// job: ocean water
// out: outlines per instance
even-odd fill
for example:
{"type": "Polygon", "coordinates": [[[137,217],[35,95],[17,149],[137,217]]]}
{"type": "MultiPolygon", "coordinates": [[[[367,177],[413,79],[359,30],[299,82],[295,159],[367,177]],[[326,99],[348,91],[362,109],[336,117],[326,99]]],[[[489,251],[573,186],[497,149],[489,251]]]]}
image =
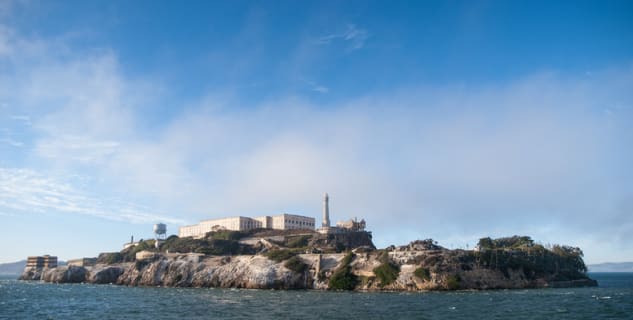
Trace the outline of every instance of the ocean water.
{"type": "Polygon", "coordinates": [[[633,319],[633,273],[592,273],[591,277],[599,281],[600,286],[595,288],[540,289],[409,293],[377,293],[216,289],[210,288],[180,288],[124,287],[112,285],[72,284],[55,284],[20,281],[5,277],[0,279],[0,319],[394,319],[633,319]]]}

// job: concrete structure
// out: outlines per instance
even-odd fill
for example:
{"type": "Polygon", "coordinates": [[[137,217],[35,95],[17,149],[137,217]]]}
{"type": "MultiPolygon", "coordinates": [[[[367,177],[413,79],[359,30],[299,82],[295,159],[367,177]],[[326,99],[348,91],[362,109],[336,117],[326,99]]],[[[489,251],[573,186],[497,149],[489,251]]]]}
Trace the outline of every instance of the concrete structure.
{"type": "Polygon", "coordinates": [[[26,267],[29,268],[35,268],[39,269],[44,268],[53,268],[57,267],[57,257],[55,256],[46,255],[42,256],[29,256],[27,259],[26,267]]]}
{"type": "Polygon", "coordinates": [[[285,230],[294,230],[298,229],[307,230],[315,230],[315,218],[297,215],[287,214],[285,213],[280,215],[274,216],[272,218],[272,229],[285,230]]]}
{"type": "Polygon", "coordinates": [[[129,243],[125,243],[123,246],[123,249],[128,249],[126,248],[132,247],[138,245],[139,242],[134,242],[134,239],[133,235],[132,235],[129,243]]]}
{"type": "Polygon", "coordinates": [[[329,207],[329,195],[325,192],[323,202],[323,214],[322,227],[316,231],[322,234],[333,234],[349,232],[358,231],[365,231],[366,223],[364,219],[362,219],[359,222],[356,218],[345,221],[340,221],[336,223],[336,226],[330,226],[329,207]]]}
{"type": "Polygon", "coordinates": [[[159,254],[157,253],[145,250],[138,252],[135,254],[135,258],[137,261],[154,259],[155,258],[159,256],[159,254]]]}
{"type": "Polygon", "coordinates": [[[327,193],[324,194],[323,207],[323,213],[322,228],[328,228],[330,227],[329,210],[329,197],[327,193]]]}
{"type": "Polygon", "coordinates": [[[261,228],[266,229],[291,230],[298,229],[315,230],[315,218],[284,213],[276,216],[265,216],[253,218],[240,216],[217,219],[206,220],[194,225],[184,226],[179,228],[179,237],[195,237],[200,238],[205,236],[208,232],[221,230],[244,231],[261,228]]]}
{"type": "Polygon", "coordinates": [[[82,267],[89,266],[93,266],[96,264],[97,258],[80,258],[82,259],[78,259],[68,260],[67,263],[68,266],[78,266],[82,267]]]}
{"type": "Polygon", "coordinates": [[[322,226],[317,231],[322,234],[328,234],[337,233],[341,231],[336,227],[331,227],[330,225],[329,208],[329,196],[326,192],[324,195],[323,202],[323,211],[322,226]]]}
{"type": "Polygon", "coordinates": [[[338,221],[336,224],[337,228],[345,229],[351,231],[364,231],[366,226],[366,223],[364,219],[362,219],[359,221],[355,218],[356,219],[352,219],[345,221],[338,221]]]}
{"type": "Polygon", "coordinates": [[[263,221],[247,217],[240,216],[236,217],[232,217],[208,220],[204,220],[197,224],[188,226],[179,227],[179,237],[202,237],[207,233],[213,231],[227,230],[240,231],[262,228],[262,222],[263,221]]]}
{"type": "Polygon", "coordinates": [[[261,224],[261,228],[268,229],[273,229],[273,217],[269,216],[262,216],[264,217],[259,217],[253,218],[256,220],[260,222],[261,224]]]}

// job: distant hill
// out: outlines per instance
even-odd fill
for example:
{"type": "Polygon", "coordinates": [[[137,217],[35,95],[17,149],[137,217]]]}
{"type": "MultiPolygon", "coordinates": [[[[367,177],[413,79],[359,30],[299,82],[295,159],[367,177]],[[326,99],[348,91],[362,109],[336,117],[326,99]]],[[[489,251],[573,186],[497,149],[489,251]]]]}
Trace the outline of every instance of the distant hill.
{"type": "Polygon", "coordinates": [[[629,262],[611,263],[607,263],[595,264],[588,265],[589,272],[633,272],[633,262],[629,262]]]}
{"type": "Polygon", "coordinates": [[[18,275],[22,273],[24,269],[26,264],[26,260],[22,260],[17,262],[0,264],[0,274],[13,275],[18,275]]]}
{"type": "MultiPolygon", "coordinates": [[[[17,275],[21,274],[24,270],[26,265],[26,260],[22,260],[16,262],[0,264],[0,275],[17,275]]],[[[66,261],[58,261],[58,265],[61,266],[66,265],[66,261]]]]}

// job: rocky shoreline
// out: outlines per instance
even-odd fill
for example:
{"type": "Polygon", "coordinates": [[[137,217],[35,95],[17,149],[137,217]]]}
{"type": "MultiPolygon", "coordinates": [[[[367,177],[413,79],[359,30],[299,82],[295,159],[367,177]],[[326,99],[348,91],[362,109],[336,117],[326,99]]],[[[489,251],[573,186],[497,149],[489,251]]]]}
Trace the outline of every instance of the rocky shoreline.
{"type": "Polygon", "coordinates": [[[47,269],[26,268],[20,280],[37,280],[54,283],[88,283],[133,286],[202,287],[265,289],[296,289],[378,291],[476,290],[497,289],[520,289],[525,288],[597,286],[597,282],[581,274],[573,278],[562,277],[560,273],[537,273],[526,265],[513,265],[507,266],[492,265],[479,259],[485,255],[469,251],[448,249],[415,242],[409,245],[388,250],[356,250],[345,253],[333,253],[297,254],[288,259],[277,261],[263,254],[247,255],[217,255],[165,253],[157,253],[136,261],[107,264],[99,263],[93,266],[65,266],[47,269]]]}

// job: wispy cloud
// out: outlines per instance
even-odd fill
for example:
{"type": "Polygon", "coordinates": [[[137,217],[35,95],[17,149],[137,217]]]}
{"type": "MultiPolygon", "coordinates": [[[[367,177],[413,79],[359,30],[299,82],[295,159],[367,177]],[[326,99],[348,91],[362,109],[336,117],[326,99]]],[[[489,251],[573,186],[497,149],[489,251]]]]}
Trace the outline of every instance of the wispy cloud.
{"type": "MultiPolygon", "coordinates": [[[[611,116],[599,117],[605,105],[631,105],[632,70],[596,71],[593,76],[577,79],[548,75],[538,75],[494,86],[411,88],[350,98],[323,106],[300,98],[279,96],[244,108],[239,102],[209,97],[186,106],[186,111],[171,113],[165,123],[147,128],[144,105],[130,91],[139,91],[136,83],[121,75],[115,54],[101,53],[20,67],[25,72],[0,78],[0,97],[11,101],[12,114],[36,114],[31,129],[33,146],[28,157],[40,167],[0,170],[0,212],[54,212],[95,216],[122,221],[179,221],[153,212],[164,212],[113,199],[64,180],[45,175],[51,167],[64,172],[84,172],[133,198],[153,197],[158,208],[175,207],[188,220],[239,214],[267,214],[283,210],[318,216],[321,192],[331,191],[333,215],[338,219],[365,216],[380,245],[429,236],[454,240],[504,232],[542,232],[534,237],[557,242],[561,236],[549,230],[564,230],[575,237],[616,238],[623,248],[633,227],[624,209],[612,208],[630,198],[633,156],[630,150],[633,108],[611,109],[611,116]],[[40,107],[50,100],[59,103],[52,107],[40,107]]],[[[339,41],[353,50],[363,48],[369,33],[350,25],[343,33],[324,36],[318,42],[324,45],[339,41]]],[[[330,88],[314,82],[305,82],[312,91],[327,93],[330,88]]],[[[605,251],[597,241],[584,250],[590,255],[605,251]]]]}
{"type": "Polygon", "coordinates": [[[326,87],[321,85],[316,85],[312,87],[312,90],[316,92],[322,93],[324,94],[329,92],[329,88],[326,87]]]}
{"type": "Polygon", "coordinates": [[[330,44],[336,41],[344,41],[348,45],[347,49],[351,51],[363,48],[366,42],[369,37],[369,33],[365,30],[357,27],[353,24],[349,24],[344,32],[331,34],[320,37],[317,41],[318,44],[325,45],[330,44]]]}
{"type": "Polygon", "coordinates": [[[87,215],[117,221],[125,221],[135,223],[153,223],[159,221],[163,221],[175,224],[183,224],[182,220],[160,215],[140,206],[115,199],[109,199],[83,192],[77,189],[70,184],[44,175],[29,169],[22,169],[0,168],[0,212],[9,215],[18,213],[25,214],[35,213],[54,214],[72,214],[87,215]]]}
{"type": "Polygon", "coordinates": [[[28,131],[32,125],[30,117],[25,115],[13,115],[6,118],[11,121],[5,123],[1,117],[0,122],[7,126],[0,128],[0,143],[9,145],[15,147],[23,147],[25,143],[21,140],[23,131],[28,131]],[[16,136],[20,136],[19,140],[16,136]]]}
{"type": "MultiPolygon", "coordinates": [[[[1,24],[0,26],[0,57],[6,56],[10,54],[11,48],[9,36],[10,36],[8,29],[4,28],[1,24]]],[[[0,17],[2,16],[0,13],[0,17]]],[[[0,3],[2,3],[1,0],[0,3]]]]}
{"type": "Polygon", "coordinates": [[[23,147],[24,145],[24,143],[19,141],[14,140],[10,138],[0,138],[0,142],[5,143],[14,147],[23,147]]]}
{"type": "Polygon", "coordinates": [[[103,161],[107,157],[114,154],[119,147],[120,143],[116,141],[100,140],[92,139],[86,136],[63,135],[46,138],[38,141],[35,149],[39,156],[59,160],[68,160],[84,162],[91,162],[95,163],[103,161]]]}
{"type": "Polygon", "coordinates": [[[330,89],[327,87],[323,85],[317,83],[313,81],[305,80],[304,81],[309,87],[311,91],[317,92],[322,94],[326,94],[329,93],[330,89]]]}
{"type": "Polygon", "coordinates": [[[32,125],[31,118],[27,115],[12,115],[10,118],[13,120],[20,122],[25,125],[27,126],[31,126],[32,125]]]}

